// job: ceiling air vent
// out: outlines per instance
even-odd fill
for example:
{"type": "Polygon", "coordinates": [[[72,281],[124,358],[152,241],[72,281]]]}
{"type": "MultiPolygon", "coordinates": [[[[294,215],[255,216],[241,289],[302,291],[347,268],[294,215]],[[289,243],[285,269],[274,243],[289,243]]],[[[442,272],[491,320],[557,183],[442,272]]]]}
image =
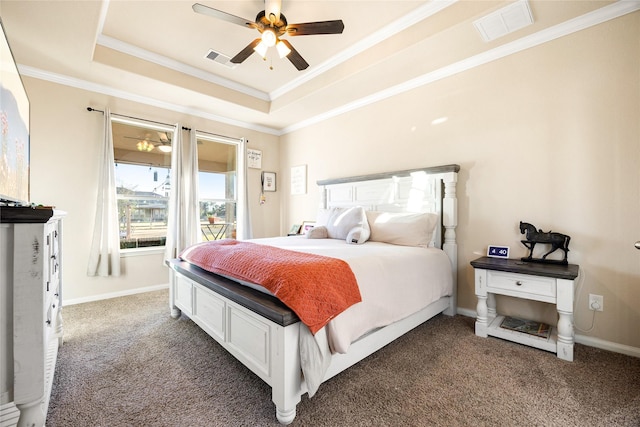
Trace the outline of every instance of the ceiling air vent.
{"type": "Polygon", "coordinates": [[[533,23],[533,17],[527,0],[519,0],[488,15],[473,22],[474,25],[479,32],[484,41],[488,42],[520,29],[525,27],[533,23]]]}
{"type": "Polygon", "coordinates": [[[226,66],[230,68],[234,68],[239,64],[235,64],[231,62],[230,61],[231,58],[223,54],[210,49],[205,58],[209,59],[213,61],[226,66]]]}

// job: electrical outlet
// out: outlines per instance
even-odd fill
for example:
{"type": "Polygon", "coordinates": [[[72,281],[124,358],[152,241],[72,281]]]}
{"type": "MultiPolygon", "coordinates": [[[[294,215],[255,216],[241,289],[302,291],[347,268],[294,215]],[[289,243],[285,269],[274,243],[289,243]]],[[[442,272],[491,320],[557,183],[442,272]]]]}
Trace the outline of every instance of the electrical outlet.
{"type": "Polygon", "coordinates": [[[603,296],[599,295],[589,294],[589,308],[590,310],[599,311],[603,311],[603,296]]]}

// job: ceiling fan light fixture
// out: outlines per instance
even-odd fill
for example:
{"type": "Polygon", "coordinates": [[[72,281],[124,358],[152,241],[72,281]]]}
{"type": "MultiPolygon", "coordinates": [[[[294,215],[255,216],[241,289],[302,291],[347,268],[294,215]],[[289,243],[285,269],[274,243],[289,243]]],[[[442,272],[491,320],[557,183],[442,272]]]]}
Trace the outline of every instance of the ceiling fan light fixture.
{"type": "Polygon", "coordinates": [[[172,151],[172,147],[170,145],[162,144],[164,145],[159,145],[158,148],[161,152],[165,153],[169,153],[172,151]]]}
{"type": "Polygon", "coordinates": [[[268,48],[268,46],[262,41],[260,41],[260,43],[254,47],[254,51],[256,51],[263,59],[264,57],[265,59],[268,48]]]}
{"type": "Polygon", "coordinates": [[[139,151],[145,152],[149,152],[153,150],[154,149],[154,145],[151,143],[145,140],[141,141],[139,141],[136,146],[139,151]]]}
{"type": "Polygon", "coordinates": [[[278,41],[276,45],[276,48],[281,59],[285,57],[291,53],[291,49],[284,43],[282,41],[278,41]]]}
{"type": "Polygon", "coordinates": [[[263,43],[265,43],[267,47],[272,47],[276,45],[277,37],[274,31],[270,28],[266,28],[262,33],[262,34],[261,38],[263,43]]]}

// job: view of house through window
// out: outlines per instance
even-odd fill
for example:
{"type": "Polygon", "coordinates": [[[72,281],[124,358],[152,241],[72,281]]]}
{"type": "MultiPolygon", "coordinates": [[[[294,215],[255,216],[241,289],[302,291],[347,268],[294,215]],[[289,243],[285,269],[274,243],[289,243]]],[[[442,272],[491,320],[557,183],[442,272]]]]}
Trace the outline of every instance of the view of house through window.
{"type": "MultiPolygon", "coordinates": [[[[171,143],[174,128],[122,120],[112,117],[112,129],[114,146],[115,172],[118,201],[118,212],[121,249],[128,249],[164,246],[166,239],[169,194],[170,194],[171,143]]],[[[237,190],[237,144],[223,140],[225,138],[198,137],[198,148],[200,227],[202,240],[210,240],[235,237],[236,222],[237,190]]]]}

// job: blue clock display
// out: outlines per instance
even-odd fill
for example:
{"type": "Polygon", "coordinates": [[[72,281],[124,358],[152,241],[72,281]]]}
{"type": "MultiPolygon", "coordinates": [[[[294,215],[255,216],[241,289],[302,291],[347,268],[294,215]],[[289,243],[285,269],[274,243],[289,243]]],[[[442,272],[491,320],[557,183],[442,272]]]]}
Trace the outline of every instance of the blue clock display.
{"type": "Polygon", "coordinates": [[[496,246],[490,245],[487,252],[487,256],[491,257],[500,258],[508,258],[509,256],[509,247],[501,246],[496,246]]]}

